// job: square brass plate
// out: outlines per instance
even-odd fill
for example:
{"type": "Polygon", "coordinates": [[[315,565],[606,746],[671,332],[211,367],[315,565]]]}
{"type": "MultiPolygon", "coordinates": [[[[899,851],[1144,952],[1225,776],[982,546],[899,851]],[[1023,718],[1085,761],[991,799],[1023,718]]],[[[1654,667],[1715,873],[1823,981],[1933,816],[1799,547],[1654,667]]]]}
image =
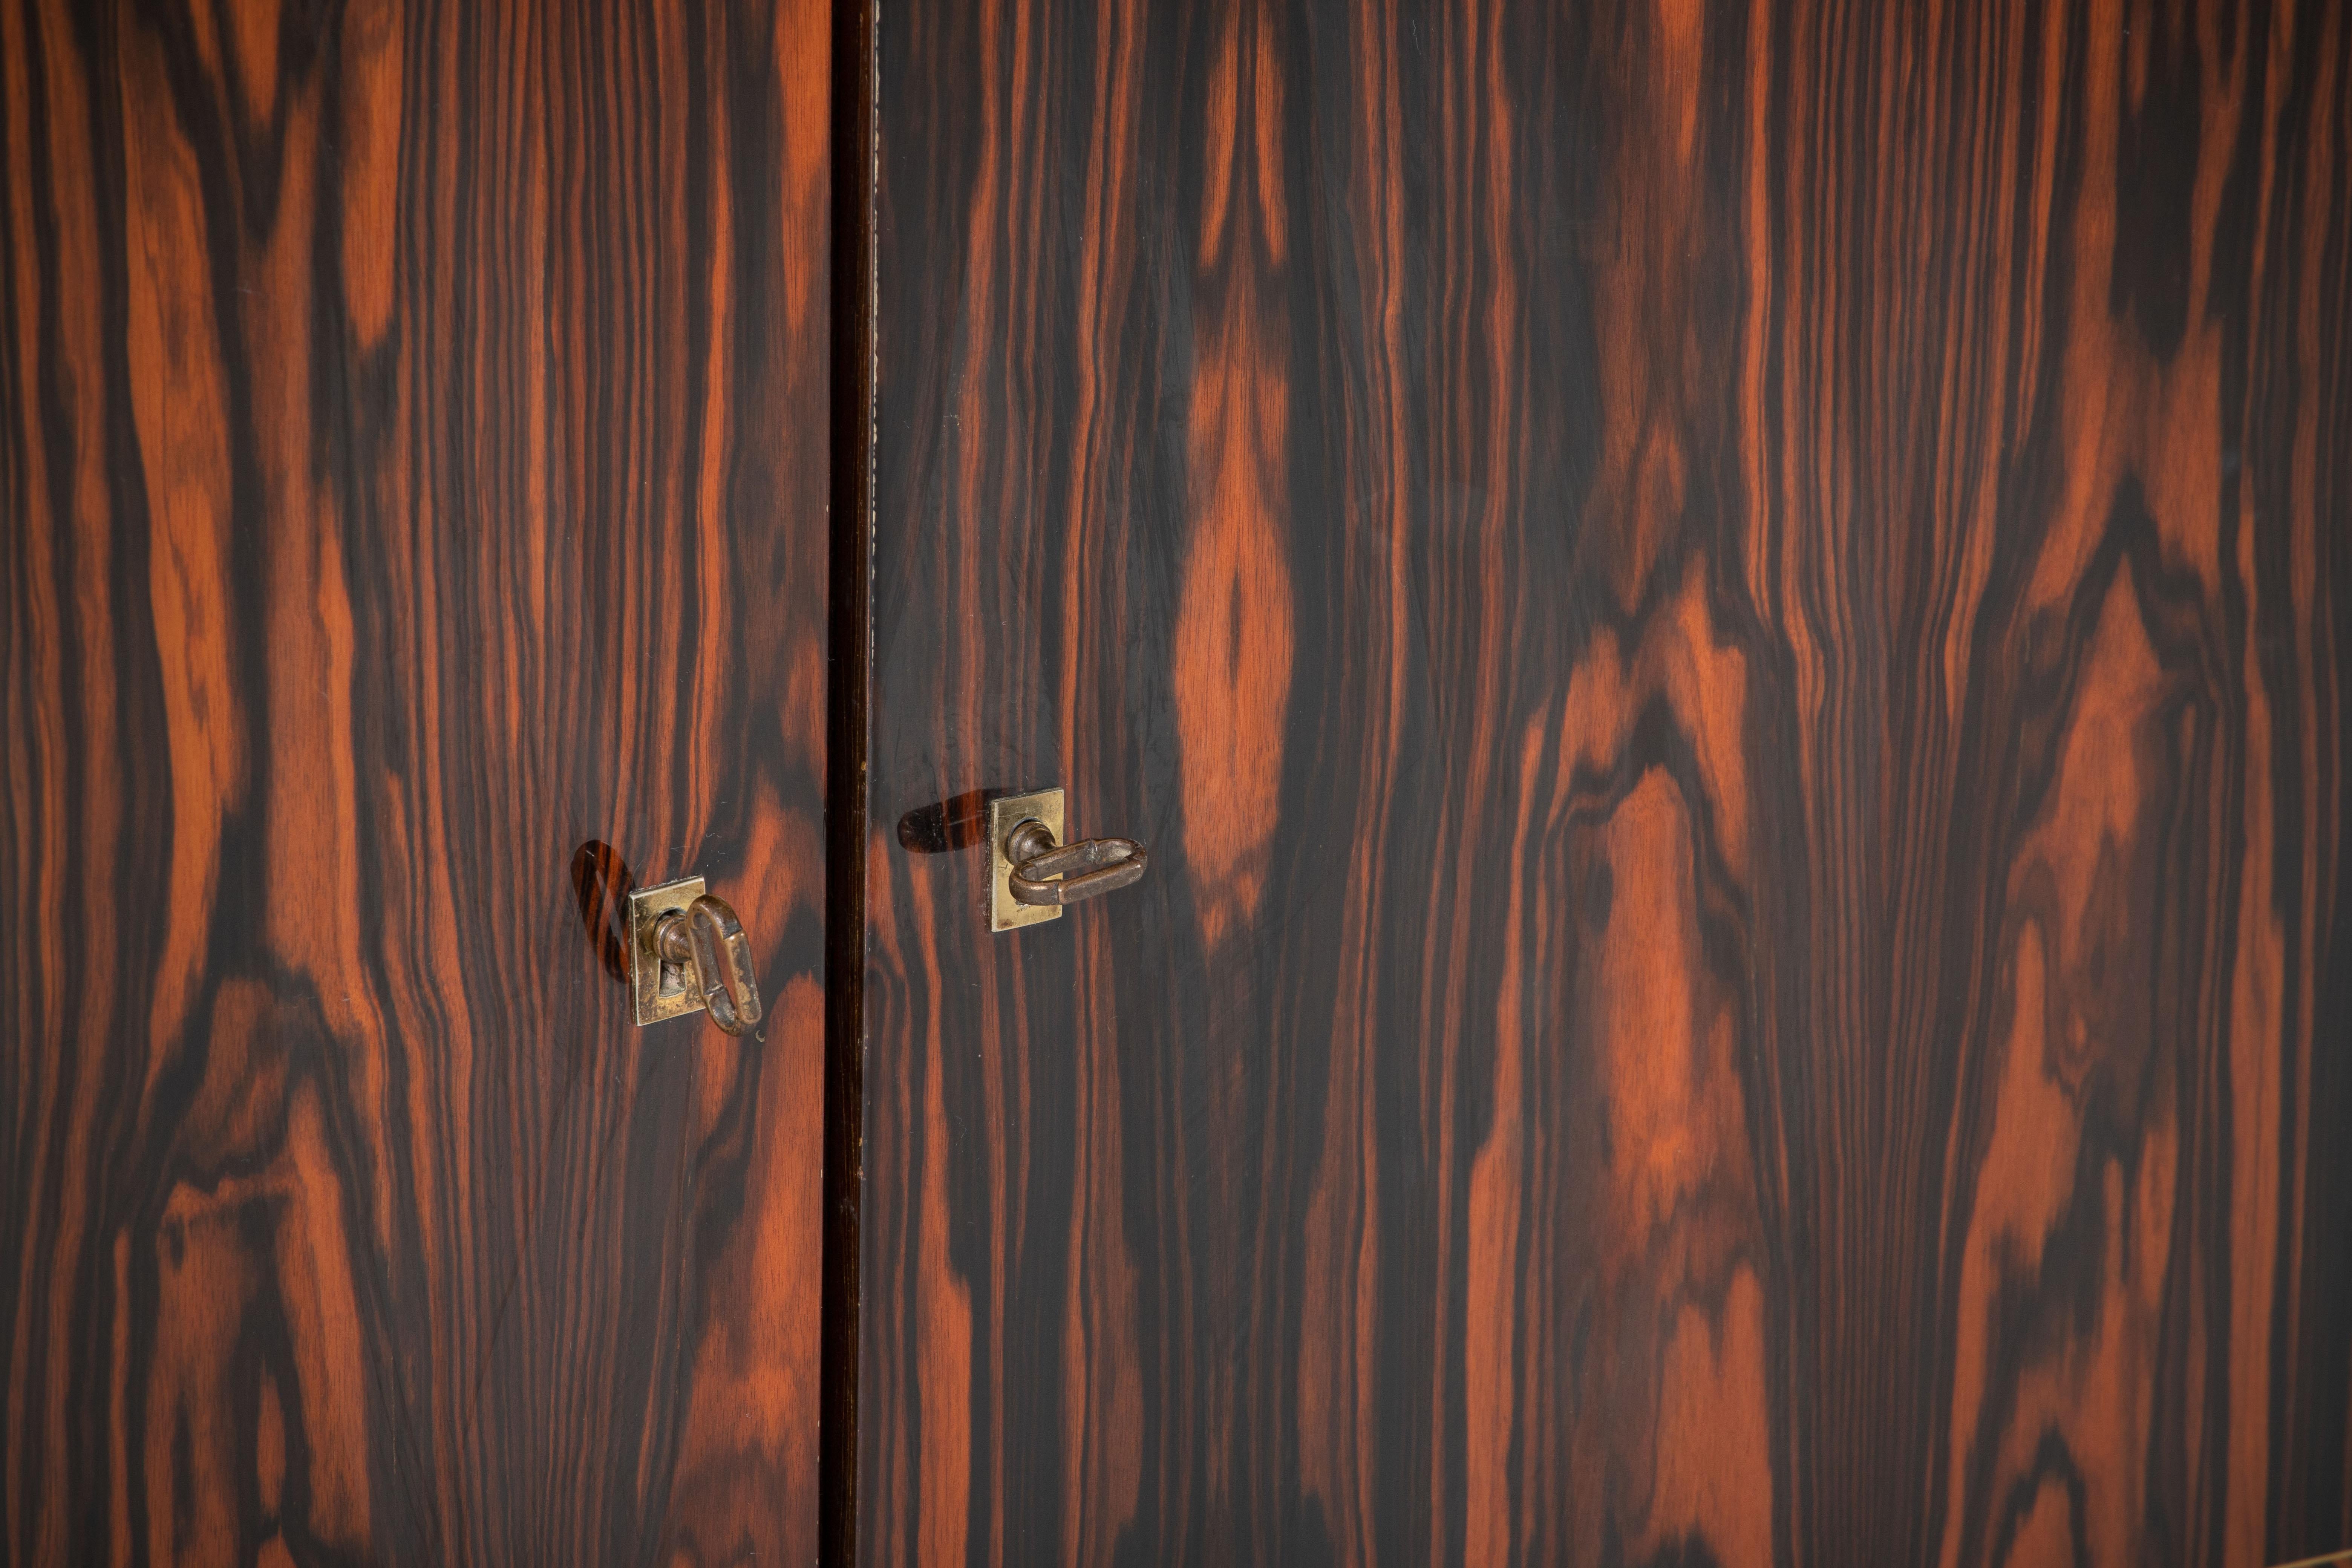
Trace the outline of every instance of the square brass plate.
{"type": "Polygon", "coordinates": [[[689,981],[685,965],[664,965],[655,946],[656,922],[664,914],[686,909],[707,890],[703,877],[689,877],[651,888],[633,890],[628,897],[628,932],[635,1023],[640,1026],[704,1008],[703,999],[689,981]]]}
{"type": "Polygon", "coordinates": [[[1065,841],[1064,791],[1058,787],[1024,795],[998,797],[988,804],[988,841],[990,859],[990,930],[998,933],[1057,919],[1063,912],[1060,907],[1020,904],[1013,899],[1008,883],[1013,868],[1005,851],[1005,842],[1016,827],[1032,819],[1043,822],[1059,843],[1065,841]]]}

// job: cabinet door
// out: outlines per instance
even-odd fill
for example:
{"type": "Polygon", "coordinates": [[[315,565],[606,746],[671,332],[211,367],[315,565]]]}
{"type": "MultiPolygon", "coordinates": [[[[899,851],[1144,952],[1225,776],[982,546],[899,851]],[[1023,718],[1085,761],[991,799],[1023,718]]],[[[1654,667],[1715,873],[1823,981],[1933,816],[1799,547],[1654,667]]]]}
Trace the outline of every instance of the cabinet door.
{"type": "Polygon", "coordinates": [[[0,838],[0,1346],[6,1399],[0,1559],[26,1564],[173,1561],[551,1563],[806,1560],[814,1552],[828,291],[827,9],[824,2],[457,5],[12,1],[0,10],[6,155],[0,178],[0,420],[8,828],[0,838]],[[740,913],[766,1001],[765,1032],[730,1039],[700,1017],[636,1028],[610,904],[626,888],[695,872],[740,913]]]}
{"type": "Polygon", "coordinates": [[[876,510],[858,1515],[865,1562],[2268,1563],[2347,1546],[2352,1162],[2344,768],[2352,640],[2350,26],[2326,5],[1915,6],[906,0],[879,8],[876,510]],[[1146,878],[1046,924],[992,934],[983,806],[989,792],[1062,786],[1069,832],[1144,842],[1146,878]]]}

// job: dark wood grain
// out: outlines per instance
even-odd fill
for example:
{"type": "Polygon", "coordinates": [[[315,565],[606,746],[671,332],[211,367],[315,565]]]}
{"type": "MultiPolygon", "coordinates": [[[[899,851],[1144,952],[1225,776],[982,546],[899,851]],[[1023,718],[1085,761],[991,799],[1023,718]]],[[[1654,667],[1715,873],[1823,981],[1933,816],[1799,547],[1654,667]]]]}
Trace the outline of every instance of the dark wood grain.
{"type": "Polygon", "coordinates": [[[2352,613],[2352,24],[2333,5],[1460,5],[909,0],[880,10],[877,486],[858,1546],[866,1562],[2264,1563],[2352,1545],[2352,1043],[2343,772],[2352,613]],[[988,935],[979,850],[920,853],[888,825],[975,790],[1066,784],[1073,830],[1148,840],[1150,878],[1051,927],[988,935]]]}
{"type": "Polygon", "coordinates": [[[865,867],[870,723],[874,385],[875,5],[843,2],[832,5],[830,155],[832,184],[829,601],[825,820],[824,1076],[822,1380],[819,1422],[820,1557],[825,1563],[847,1563],[855,1554],[857,1525],[857,1403],[860,1361],[860,1236],[865,1100],[863,1084],[866,903],[865,867]]]}
{"type": "Polygon", "coordinates": [[[0,1557],[9,1562],[705,1563],[810,1559],[814,1544],[827,455],[829,11],[823,2],[490,5],[11,2],[0,9],[6,157],[0,164],[0,496],[5,496],[6,835],[0,842],[0,1344],[5,1353],[0,1557]],[[698,1019],[639,1031],[583,919],[575,858],[626,881],[701,870],[750,925],[771,1010],[763,1038],[730,1041],[698,1019]]]}

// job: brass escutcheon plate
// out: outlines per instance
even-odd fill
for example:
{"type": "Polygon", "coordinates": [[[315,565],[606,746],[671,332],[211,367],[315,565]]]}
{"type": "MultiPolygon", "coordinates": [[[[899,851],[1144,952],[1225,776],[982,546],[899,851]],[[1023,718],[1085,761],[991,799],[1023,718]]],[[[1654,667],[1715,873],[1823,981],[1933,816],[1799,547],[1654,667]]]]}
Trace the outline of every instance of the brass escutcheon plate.
{"type": "Polygon", "coordinates": [[[1044,823],[1058,844],[1065,837],[1064,791],[1058,787],[1021,795],[998,797],[988,804],[990,931],[1003,932],[1058,919],[1064,913],[1060,906],[1022,904],[1013,898],[1009,881],[1013,868],[1006,849],[1007,838],[1024,822],[1034,820],[1044,823]]]}
{"type": "Polygon", "coordinates": [[[663,915],[685,910],[706,892],[705,879],[696,876],[632,891],[627,899],[628,935],[635,1024],[639,1026],[704,1009],[705,1005],[685,964],[665,964],[656,947],[656,927],[663,915]]]}

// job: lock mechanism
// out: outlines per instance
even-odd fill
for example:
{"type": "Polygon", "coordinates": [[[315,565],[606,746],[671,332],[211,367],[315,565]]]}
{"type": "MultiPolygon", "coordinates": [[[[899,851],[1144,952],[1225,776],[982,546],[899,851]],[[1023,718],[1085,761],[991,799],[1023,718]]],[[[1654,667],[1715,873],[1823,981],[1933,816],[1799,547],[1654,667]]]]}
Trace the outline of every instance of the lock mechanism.
{"type": "Polygon", "coordinates": [[[1064,791],[1054,788],[1024,795],[998,797],[989,803],[989,840],[991,859],[990,930],[1001,932],[1059,918],[1064,907],[1139,881],[1149,866],[1145,847],[1130,839],[1111,837],[1061,843],[1065,828],[1064,791]]]}
{"type": "Polygon", "coordinates": [[[704,878],[691,877],[629,893],[628,925],[635,1022],[639,1026],[706,1008],[720,1029],[730,1036],[743,1035],[763,1016],[748,938],[730,904],[706,892],[704,878]]]}

